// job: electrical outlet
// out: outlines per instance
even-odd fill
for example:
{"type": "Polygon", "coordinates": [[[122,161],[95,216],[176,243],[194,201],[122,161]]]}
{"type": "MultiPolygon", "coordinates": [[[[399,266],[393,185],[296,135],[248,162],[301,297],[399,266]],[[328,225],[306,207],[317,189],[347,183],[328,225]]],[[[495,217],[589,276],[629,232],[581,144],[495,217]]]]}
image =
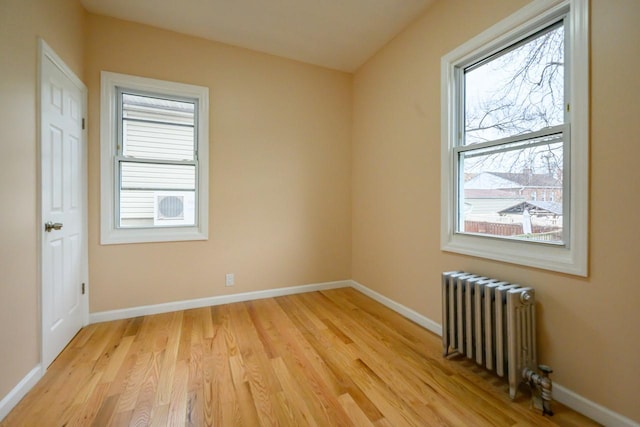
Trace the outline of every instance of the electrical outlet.
{"type": "Polygon", "coordinates": [[[230,286],[234,286],[235,282],[235,278],[233,273],[227,273],[226,275],[225,282],[225,286],[229,287],[230,286]]]}

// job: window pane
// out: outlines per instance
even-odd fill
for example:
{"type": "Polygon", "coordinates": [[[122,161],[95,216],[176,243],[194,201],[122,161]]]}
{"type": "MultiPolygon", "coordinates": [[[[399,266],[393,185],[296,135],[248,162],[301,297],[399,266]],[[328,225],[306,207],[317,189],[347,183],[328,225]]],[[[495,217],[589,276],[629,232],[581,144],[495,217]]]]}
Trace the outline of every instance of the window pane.
{"type": "Polygon", "coordinates": [[[120,162],[121,190],[195,190],[195,165],[182,165],[128,162],[120,162]]]}
{"type": "Polygon", "coordinates": [[[563,148],[562,133],[551,136],[493,147],[463,152],[459,154],[460,176],[464,186],[459,198],[459,232],[484,234],[499,237],[506,237],[553,243],[563,243],[563,148]]]}
{"type": "Polygon", "coordinates": [[[195,103],[170,100],[138,95],[122,93],[122,130],[123,156],[151,159],[184,160],[193,160],[195,151],[195,136],[194,132],[195,116],[195,103]]]}
{"type": "Polygon", "coordinates": [[[125,228],[167,227],[176,226],[195,226],[195,191],[155,191],[133,190],[123,190],[120,194],[120,227],[125,228]]]}
{"type": "Polygon", "coordinates": [[[532,132],[564,123],[564,23],[559,23],[537,34],[512,48],[499,53],[485,60],[466,68],[464,72],[464,89],[465,145],[489,141],[532,132]]]}
{"type": "Polygon", "coordinates": [[[120,221],[120,227],[131,227],[186,226],[195,224],[195,165],[181,165],[125,162],[121,162],[120,221]]]}

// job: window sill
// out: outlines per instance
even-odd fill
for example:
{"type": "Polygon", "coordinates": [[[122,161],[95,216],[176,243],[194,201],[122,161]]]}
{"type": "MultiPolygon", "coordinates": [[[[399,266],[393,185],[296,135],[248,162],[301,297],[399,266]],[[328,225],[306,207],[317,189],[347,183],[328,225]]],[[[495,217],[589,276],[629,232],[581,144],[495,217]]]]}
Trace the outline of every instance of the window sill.
{"type": "Polygon", "coordinates": [[[579,246],[573,249],[560,245],[525,242],[511,240],[490,238],[481,236],[455,234],[447,238],[443,237],[441,249],[445,251],[514,264],[532,267],[580,276],[587,277],[586,248],[579,246]]]}
{"type": "Polygon", "coordinates": [[[101,245],[121,244],[144,243],[169,242],[180,241],[197,241],[208,240],[208,233],[196,227],[179,227],[181,228],[127,229],[121,229],[103,230],[101,236],[101,245]]]}

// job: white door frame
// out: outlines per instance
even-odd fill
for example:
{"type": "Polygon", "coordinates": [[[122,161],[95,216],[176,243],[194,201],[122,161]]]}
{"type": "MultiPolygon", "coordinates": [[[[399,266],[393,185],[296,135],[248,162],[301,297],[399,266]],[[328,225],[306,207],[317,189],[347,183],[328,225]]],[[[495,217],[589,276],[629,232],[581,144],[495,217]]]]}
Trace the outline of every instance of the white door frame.
{"type": "Polygon", "coordinates": [[[87,189],[88,185],[87,164],[88,139],[87,113],[88,91],[86,86],[42,38],[38,38],[38,71],[37,94],[37,201],[37,215],[38,263],[37,278],[39,285],[40,340],[40,358],[43,373],[48,368],[44,364],[45,315],[44,317],[42,264],[44,245],[42,229],[44,225],[42,198],[42,128],[41,124],[42,120],[41,100],[42,92],[42,64],[47,58],[60,69],[82,93],[82,116],[85,120],[81,136],[82,152],[80,177],[82,177],[81,189],[82,233],[82,242],[81,279],[85,286],[85,293],[81,297],[82,326],[86,326],[89,322],[89,310],[88,297],[89,293],[88,270],[88,204],[87,189]]]}

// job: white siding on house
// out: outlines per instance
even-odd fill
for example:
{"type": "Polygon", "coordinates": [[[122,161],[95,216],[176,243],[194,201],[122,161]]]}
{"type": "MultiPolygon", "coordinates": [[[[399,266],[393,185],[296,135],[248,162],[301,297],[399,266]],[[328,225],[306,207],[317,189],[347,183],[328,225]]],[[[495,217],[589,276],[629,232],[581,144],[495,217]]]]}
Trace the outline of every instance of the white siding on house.
{"type": "Polygon", "coordinates": [[[121,209],[121,220],[128,219],[153,219],[154,208],[153,191],[125,191],[121,191],[121,205],[124,209],[121,209]]]}
{"type": "Polygon", "coordinates": [[[122,190],[142,189],[168,190],[195,190],[195,166],[191,165],[158,164],[152,163],[143,163],[121,162],[121,186],[122,190]]]}
{"type": "Polygon", "coordinates": [[[179,160],[194,160],[194,131],[193,127],[179,126],[162,123],[157,123],[126,121],[124,124],[124,132],[123,137],[124,141],[123,154],[126,156],[148,159],[179,160]]]}
{"type": "Polygon", "coordinates": [[[499,177],[489,172],[483,172],[464,183],[464,189],[513,189],[522,187],[521,185],[513,181],[499,177]]]}

